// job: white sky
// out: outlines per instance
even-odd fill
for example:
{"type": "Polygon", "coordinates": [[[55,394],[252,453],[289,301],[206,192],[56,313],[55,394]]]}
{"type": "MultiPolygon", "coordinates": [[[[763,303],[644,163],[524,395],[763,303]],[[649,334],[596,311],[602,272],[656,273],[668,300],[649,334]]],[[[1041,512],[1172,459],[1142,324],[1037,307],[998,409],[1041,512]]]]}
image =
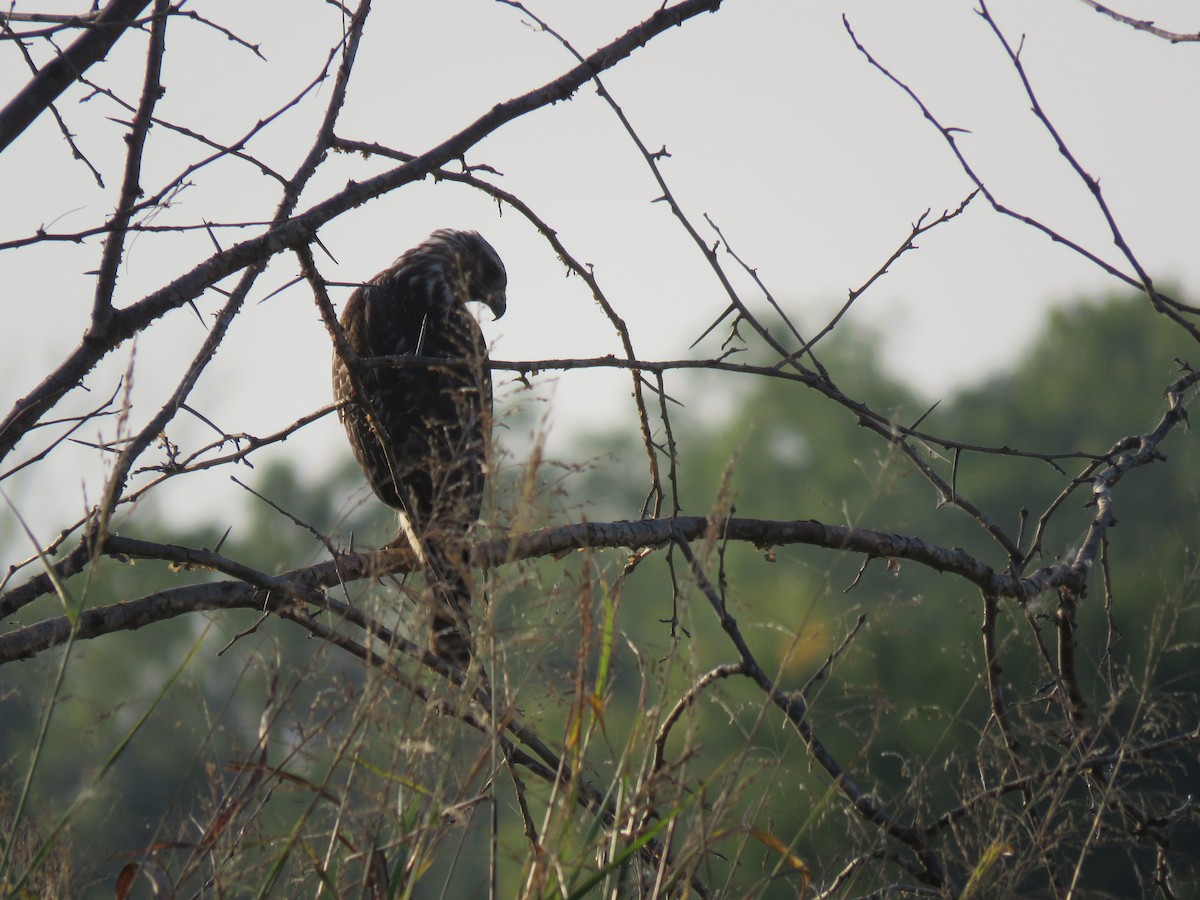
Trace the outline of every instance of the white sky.
{"type": "MultiPolygon", "coordinates": [[[[867,64],[842,29],[843,12],[871,52],[918,93],[944,123],[965,129],[959,144],[1001,202],[1035,217],[1125,269],[1095,205],[1039,125],[999,44],[967,0],[726,1],[723,8],[661,36],[604,77],[648,146],[671,151],[663,169],[685,211],[701,226],[707,212],[808,334],[889,256],[921,212],[955,207],[971,187],[943,141],[907,97],[867,64]]],[[[1083,165],[1099,179],[1126,238],[1154,278],[1193,293],[1200,280],[1200,175],[1195,93],[1200,45],[1167,43],[1100,17],[1078,0],[995,0],[989,7],[1021,55],[1045,109],[1083,165]]],[[[525,199],[596,274],[645,358],[678,358],[728,301],[667,209],[637,152],[594,91],[585,87],[573,101],[538,111],[506,126],[471,152],[468,161],[504,172],[498,184],[525,199]]],[[[849,320],[884,334],[887,365],[934,398],[1010,364],[1053,304],[1120,286],[1073,253],[977,202],[963,217],[929,235],[856,305],[849,320]]],[[[491,1],[379,2],[373,12],[338,134],[414,152],[426,150],[492,107],[563,73],[572,61],[551,38],[530,28],[521,13],[491,1]]],[[[424,183],[379,199],[323,228],[323,274],[332,280],[363,281],[438,226],[477,228],[496,246],[510,270],[509,314],[484,326],[499,359],[619,354],[619,342],[579,279],[568,279],[547,245],[521,217],[458,185],[424,183]]],[[[341,32],[340,17],[321,0],[257,0],[253,3],[196,2],[191,7],[262,47],[267,63],[199,23],[172,22],[160,117],[232,142],[311,80],[341,32]]],[[[299,285],[259,305],[258,300],[296,275],[295,259],[281,256],[271,268],[189,403],[228,431],[266,434],[329,401],[329,342],[307,291],[299,285]]],[[[81,149],[107,177],[102,191],[46,115],[0,157],[0,240],[93,226],[113,209],[124,150],[117,106],[75,87],[58,104],[81,149]]],[[[6,412],[77,344],[88,320],[99,241],[0,252],[4,328],[0,328],[0,403],[6,412]]],[[[262,220],[278,200],[277,184],[242,162],[226,160],[197,174],[161,222],[262,220]]],[[[64,448],[56,465],[3,486],[45,539],[100,491],[94,452],[64,448]]],[[[168,317],[137,345],[135,428],[151,416],[205,337],[195,314],[186,308],[168,317]]],[[[551,406],[552,433],[561,449],[578,429],[632,423],[627,377],[586,371],[559,378],[551,406]]],[[[206,236],[142,236],[127,249],[117,303],[135,302],[210,254],[206,236]]],[[[533,7],[586,54],[658,8],[658,0],[542,1],[533,7]]],[[[327,97],[327,86],[268,127],[248,149],[287,175],[306,151],[327,97]]],[[[322,471],[348,451],[336,422],[325,422],[269,451],[322,471]]],[[[209,150],[155,128],[142,186],[151,192],[209,150]]],[[[129,34],[90,76],[136,103],[146,39],[129,34]]],[[[308,188],[301,209],[385,167],[380,160],[338,158],[308,188]]],[[[226,510],[243,497],[223,472],[188,479],[187,510],[226,510]]],[[[89,376],[90,395],[69,398],[52,416],[81,411],[112,391],[129,361],[126,347],[89,376]]],[[[1125,10],[1180,30],[1200,30],[1193,4],[1163,1],[1125,10]]],[[[0,43],[0,103],[28,78],[20,55],[0,43]]],[[[168,433],[185,447],[212,437],[205,427],[183,418],[168,433]]],[[[69,12],[88,3],[16,2],[15,10],[69,12]]],[[[29,439],[0,468],[5,470],[42,447],[29,439]]],[[[199,303],[206,316],[220,300],[210,293],[199,303]]],[[[705,421],[702,400],[684,414],[705,421]]]]}

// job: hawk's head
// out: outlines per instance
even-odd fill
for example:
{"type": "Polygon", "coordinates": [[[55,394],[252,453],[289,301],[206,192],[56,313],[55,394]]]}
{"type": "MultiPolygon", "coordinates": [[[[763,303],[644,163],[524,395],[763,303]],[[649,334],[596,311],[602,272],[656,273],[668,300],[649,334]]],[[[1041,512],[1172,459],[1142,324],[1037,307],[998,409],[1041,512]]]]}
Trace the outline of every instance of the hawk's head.
{"type": "Polygon", "coordinates": [[[490,308],[498,320],[506,310],[507,277],[505,267],[493,247],[478,232],[441,229],[434,232],[426,242],[426,246],[435,246],[445,255],[451,289],[459,300],[482,302],[490,308]]]}

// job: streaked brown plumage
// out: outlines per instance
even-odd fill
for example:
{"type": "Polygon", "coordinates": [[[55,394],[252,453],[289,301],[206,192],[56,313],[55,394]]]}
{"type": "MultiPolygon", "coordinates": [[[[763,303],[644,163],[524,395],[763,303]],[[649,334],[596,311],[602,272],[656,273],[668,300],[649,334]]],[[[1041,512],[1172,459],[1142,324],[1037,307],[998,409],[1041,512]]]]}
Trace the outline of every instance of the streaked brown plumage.
{"type": "Polygon", "coordinates": [[[333,362],[333,390],[354,455],[377,497],[406,516],[422,546],[435,605],[431,649],[441,657],[464,666],[470,656],[465,614],[472,595],[464,561],[466,535],[480,515],[484,490],[485,452],[491,429],[492,389],[484,335],[465,303],[481,301],[499,318],[506,311],[506,271],[494,249],[476,232],[439,230],[351,295],[340,318],[352,351],[359,357],[412,356],[457,362],[455,366],[361,367],[358,375],[367,403],[356,397],[346,364],[335,352],[333,362]],[[375,413],[374,428],[366,410],[375,413]]]}

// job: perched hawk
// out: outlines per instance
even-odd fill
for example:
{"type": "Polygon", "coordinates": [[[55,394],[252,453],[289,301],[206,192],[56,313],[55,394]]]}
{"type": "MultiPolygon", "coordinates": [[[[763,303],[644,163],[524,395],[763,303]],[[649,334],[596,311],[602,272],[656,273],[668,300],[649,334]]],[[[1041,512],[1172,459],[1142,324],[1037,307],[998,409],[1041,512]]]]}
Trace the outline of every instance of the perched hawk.
{"type": "MultiPolygon", "coordinates": [[[[434,604],[431,649],[440,657],[465,667],[471,653],[464,612],[472,597],[465,562],[465,539],[480,513],[484,489],[485,451],[491,428],[492,388],[484,337],[466,302],[484,302],[498,319],[506,311],[506,271],[496,251],[478,233],[443,229],[435,232],[350,296],[340,319],[351,348],[358,357],[409,356],[448,360],[448,366],[361,367],[359,381],[366,398],[357,396],[345,363],[335,351],[333,362],[333,390],[353,452],[372,489],[383,502],[403,512],[421,545],[434,604]]],[[[403,528],[396,542],[405,544],[403,528]]]]}

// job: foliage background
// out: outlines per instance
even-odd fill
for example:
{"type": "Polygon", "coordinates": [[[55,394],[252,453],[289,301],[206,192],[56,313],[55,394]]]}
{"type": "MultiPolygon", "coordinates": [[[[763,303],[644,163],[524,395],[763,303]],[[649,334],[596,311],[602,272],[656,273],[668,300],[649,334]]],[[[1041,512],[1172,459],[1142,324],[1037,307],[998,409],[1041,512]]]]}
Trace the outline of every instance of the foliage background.
{"type": "MultiPolygon", "coordinates": [[[[83,798],[70,823],[76,883],[104,895],[119,863],[156,841],[175,840],[243,774],[237,766],[253,750],[272,684],[287,683],[271,725],[288,772],[315,778],[339,728],[349,727],[372,675],[285,622],[269,620],[250,635],[253,613],[187,617],[76,647],[34,785],[43,825],[83,798]],[[152,705],[150,718],[102,780],[97,765],[152,705]]],[[[733,544],[723,558],[732,608],[765,664],[788,689],[804,683],[863,615],[866,623],[811,700],[826,740],[839,758],[852,759],[885,802],[917,813],[951,806],[973,777],[961,748],[975,745],[988,710],[986,693],[968,673],[980,671],[978,600],[953,580],[914,566],[874,560],[858,578],[859,560],[816,548],[788,547],[765,552],[733,544]]],[[[957,509],[938,509],[931,491],[840,410],[771,380],[731,382],[701,375],[682,385],[677,440],[693,449],[680,482],[683,511],[697,513],[731,500],[739,515],[806,518],[922,534],[948,545],[964,534],[957,509]]],[[[670,702],[695,673],[729,660],[709,611],[685,603],[681,618],[689,634],[671,638],[669,580],[661,551],[622,576],[624,553],[603,550],[584,559],[537,562],[492,599],[515,702],[547,734],[567,727],[555,695],[571,682],[583,630],[596,627],[601,610],[580,607],[581,583],[592,577],[619,600],[618,633],[602,741],[587,767],[601,782],[620,769],[621,746],[638,733],[645,706],[670,702]]],[[[1099,453],[1108,435],[1136,431],[1188,347],[1170,327],[1146,327],[1140,298],[1124,296],[1082,302],[1052,314],[1013,370],[947,398],[933,414],[969,440],[1050,449],[1084,447],[1099,453]]],[[[1170,464],[1141,471],[1125,494],[1112,561],[1113,615],[1120,632],[1114,657],[1105,659],[1105,599],[1095,584],[1081,620],[1082,669],[1097,697],[1106,677],[1122,686],[1107,716],[1118,730],[1155,732],[1146,700],[1196,709],[1200,618],[1195,601],[1195,447],[1182,433],[1168,447],[1170,464]]],[[[762,716],[762,696],[734,682],[707,692],[689,726],[690,766],[727,778],[739,817],[770,821],[773,832],[816,870],[840,857],[851,821],[830,798],[827,780],[811,769],[796,735],[762,716]]],[[[608,430],[581,439],[570,466],[542,468],[544,515],[610,519],[633,514],[643,499],[636,481],[622,476],[642,453],[635,434],[608,430]]],[[[250,475],[256,491],[300,519],[344,536],[389,532],[390,521],[366,495],[348,454],[327,480],[299,477],[282,455],[250,475]]],[[[174,533],[160,510],[140,509],[139,529],[185,546],[214,546],[228,528],[224,552],[266,571],[281,571],[320,556],[319,544],[264,503],[252,497],[228,518],[174,533]]],[[[10,792],[16,784],[59,660],[46,656],[6,669],[0,715],[10,792]]],[[[959,482],[990,509],[1041,509],[1057,491],[1055,472],[1044,462],[979,457],[962,466],[959,482]]],[[[826,365],[848,374],[842,388],[910,418],[930,402],[879,370],[878,337],[846,331],[826,353],[826,365]]],[[[722,843],[710,869],[732,895],[795,896],[794,880],[761,881],[779,863],[776,854],[737,835],[722,843]]],[[[162,564],[140,562],[74,580],[95,604],[144,595],[178,580],[162,564]]],[[[413,896],[486,883],[486,835],[482,816],[458,824],[467,848],[455,867],[434,865],[413,896]]],[[[393,696],[372,714],[377,729],[363,753],[384,753],[426,715],[409,701],[393,696]]],[[[1005,667],[1025,690],[1042,677],[1015,606],[1005,606],[1005,667]]],[[[1139,888],[1123,858],[1093,860],[1084,889],[1131,897],[1139,888]]],[[[283,782],[262,799],[259,828],[284,829],[306,794],[283,782]]],[[[1089,517],[1078,507],[1049,534],[1047,556],[1070,552],[1089,517]]],[[[449,753],[469,759],[478,737],[461,726],[448,728],[449,753]]],[[[520,845],[516,811],[511,802],[500,811],[513,845],[520,845]]],[[[509,429],[536,428],[536,406],[514,413],[509,429]]],[[[515,478],[495,493],[503,505],[520,489],[515,478]]],[[[504,892],[518,890],[517,871],[507,870],[504,892]]],[[[383,587],[380,602],[397,603],[397,591],[383,587]]],[[[1185,782],[1200,783],[1200,768],[1191,763],[1185,782]]],[[[1180,874],[1198,875],[1185,852],[1180,874]]]]}

